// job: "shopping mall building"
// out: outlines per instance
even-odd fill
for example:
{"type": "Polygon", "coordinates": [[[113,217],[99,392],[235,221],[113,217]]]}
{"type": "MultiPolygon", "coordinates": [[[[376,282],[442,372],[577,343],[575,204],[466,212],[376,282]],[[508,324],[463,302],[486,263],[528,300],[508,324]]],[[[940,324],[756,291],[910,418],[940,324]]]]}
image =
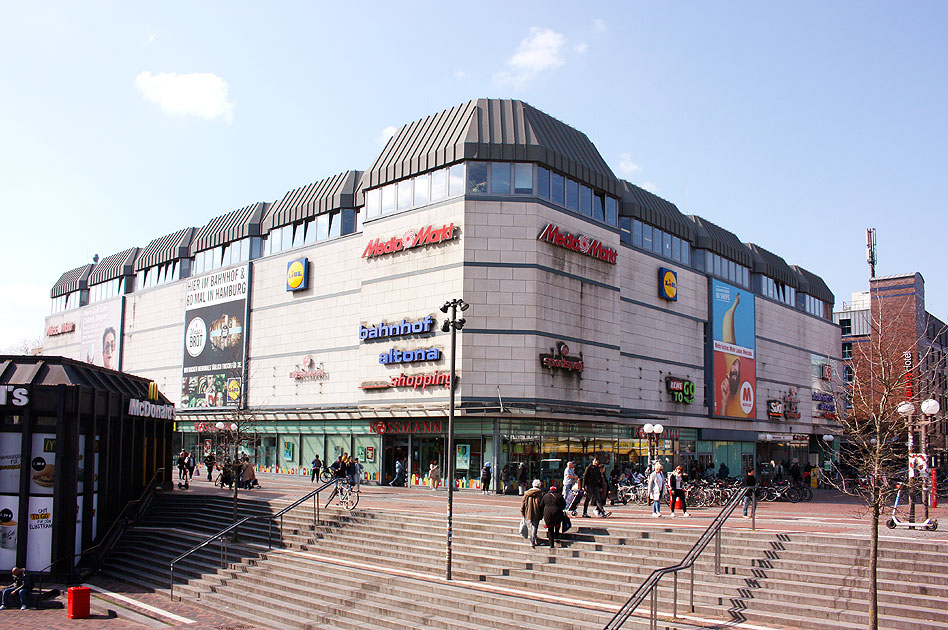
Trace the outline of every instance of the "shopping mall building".
{"type": "Polygon", "coordinates": [[[831,321],[834,297],[820,277],[700,217],[683,215],[674,205],[616,176],[585,134],[518,100],[479,99],[407,124],[394,135],[368,170],[347,172],[289,191],[280,200],[252,204],[64,273],[52,289],[53,309],[46,322],[45,353],[76,358],[152,379],[178,404],[176,429],[185,448],[215,448],[222,437],[216,423],[235,421],[256,440],[243,446],[261,469],[305,475],[314,453],[329,461],[344,452],[359,456],[370,480],[391,479],[397,459],[407,460],[412,474],[425,473],[433,459],[444,463],[450,386],[456,387],[457,475],[471,486],[484,463],[527,462],[532,477],[558,478],[566,461],[599,457],[610,468],[647,459],[646,423],[664,425],[657,452],[670,463],[726,463],[733,474],[758,460],[818,461],[835,416],[826,394],[840,353],[840,328],[831,321]],[[442,332],[442,304],[458,297],[470,305],[457,338],[455,381],[451,382],[451,334],[442,332]]]}

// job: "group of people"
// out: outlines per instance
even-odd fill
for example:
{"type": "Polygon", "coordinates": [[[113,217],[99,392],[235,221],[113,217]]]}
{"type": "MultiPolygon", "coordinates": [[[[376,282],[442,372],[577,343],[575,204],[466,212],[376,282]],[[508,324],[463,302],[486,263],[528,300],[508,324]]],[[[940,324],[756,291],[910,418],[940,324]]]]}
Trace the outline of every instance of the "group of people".
{"type": "Polygon", "coordinates": [[[521,508],[521,513],[528,527],[528,536],[532,547],[536,547],[538,543],[538,534],[539,524],[542,518],[547,529],[547,542],[551,548],[556,546],[557,539],[560,539],[560,547],[564,546],[561,536],[561,527],[566,517],[566,502],[560,489],[556,485],[551,486],[548,492],[543,491],[541,481],[537,479],[532,481],[532,487],[524,493],[521,508]]]}
{"type": "Polygon", "coordinates": [[[196,467],[196,463],[192,453],[182,449],[177,459],[178,479],[183,482],[189,482],[193,477],[196,467]]]}
{"type": "Polygon", "coordinates": [[[661,504],[666,492],[669,499],[672,518],[676,517],[676,509],[680,503],[682,517],[689,517],[685,492],[685,483],[688,477],[681,466],[676,466],[666,477],[662,464],[656,461],[646,481],[648,497],[652,507],[652,518],[661,518],[661,504]]]}
{"type": "MultiPolygon", "coordinates": [[[[360,462],[358,457],[351,457],[348,453],[344,452],[338,456],[336,461],[328,467],[334,480],[348,479],[357,491],[360,487],[363,476],[364,467],[360,462]]],[[[314,482],[319,473],[324,469],[324,465],[319,456],[316,454],[311,462],[311,483],[314,482]]]]}
{"type": "MultiPolygon", "coordinates": [[[[224,464],[217,466],[221,471],[219,482],[222,487],[232,488],[236,482],[238,488],[243,489],[259,488],[260,486],[255,473],[255,467],[247,455],[243,455],[235,464],[230,458],[226,458],[224,464]]],[[[209,480],[211,480],[210,470],[209,472],[209,480]]]]}

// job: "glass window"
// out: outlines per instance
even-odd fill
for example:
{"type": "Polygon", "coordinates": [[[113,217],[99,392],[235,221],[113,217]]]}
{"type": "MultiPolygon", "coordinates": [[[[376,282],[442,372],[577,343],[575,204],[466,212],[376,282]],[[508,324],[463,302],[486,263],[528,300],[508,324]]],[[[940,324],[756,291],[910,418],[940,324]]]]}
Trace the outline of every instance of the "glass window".
{"type": "Polygon", "coordinates": [[[566,205],[567,209],[577,212],[579,211],[579,184],[575,180],[567,179],[566,182],[566,205]]]}
{"type": "Polygon", "coordinates": [[[634,246],[642,248],[643,246],[643,224],[638,220],[633,220],[633,226],[632,241],[634,246]]]}
{"type": "Polygon", "coordinates": [[[172,273],[171,277],[172,281],[180,279],[179,275],[180,267],[180,261],[174,261],[172,268],[172,273]]]}
{"type": "Polygon", "coordinates": [[[430,199],[432,202],[441,200],[446,198],[447,194],[447,169],[441,169],[431,173],[430,183],[431,187],[430,199]]]}
{"type": "Polygon", "coordinates": [[[556,173],[552,173],[551,184],[551,198],[554,203],[563,206],[565,205],[565,194],[564,190],[565,184],[565,179],[563,176],[556,173]]]}
{"type": "Polygon", "coordinates": [[[620,241],[623,243],[632,244],[632,219],[629,217],[622,217],[620,223],[620,241]]]}
{"type": "Polygon", "coordinates": [[[593,217],[592,200],[592,190],[588,187],[584,185],[580,185],[580,210],[582,214],[589,217],[593,217]]]}
{"type": "Polygon", "coordinates": [[[409,209],[412,207],[412,179],[408,179],[397,182],[397,210],[401,211],[409,209]]]}
{"type": "MultiPolygon", "coordinates": [[[[243,262],[250,260],[250,252],[251,238],[245,238],[240,241],[240,261],[243,262]]],[[[177,278],[177,261],[175,264],[175,278],[177,278]]]]}
{"type": "Polygon", "coordinates": [[[618,225],[618,202],[616,198],[606,196],[605,201],[605,208],[606,222],[610,225],[618,225]]]}
{"type": "Polygon", "coordinates": [[[367,218],[375,218],[381,215],[381,192],[379,188],[366,191],[365,200],[365,207],[367,218]]]}
{"type": "Polygon", "coordinates": [[[329,237],[329,213],[326,214],[322,214],[316,217],[316,224],[317,242],[321,242],[327,240],[329,237]]]}
{"type": "Polygon", "coordinates": [[[388,214],[394,212],[395,208],[395,184],[389,184],[381,188],[381,211],[382,215],[388,214]]]}
{"type": "Polygon", "coordinates": [[[652,238],[653,246],[652,251],[657,254],[661,255],[663,251],[663,244],[664,232],[657,228],[653,227],[653,231],[652,238]]]}
{"type": "Polygon", "coordinates": [[[414,206],[418,207],[419,206],[426,205],[429,201],[429,175],[425,174],[426,175],[420,175],[414,178],[414,206]]]}
{"type": "Polygon", "coordinates": [[[537,193],[540,198],[546,199],[550,199],[550,171],[543,167],[537,166],[537,193]]]}
{"type": "Polygon", "coordinates": [[[463,195],[465,191],[464,183],[465,181],[465,164],[457,164],[450,167],[449,174],[449,196],[453,197],[463,195]]]}
{"type": "Polygon", "coordinates": [[[282,250],[287,250],[291,248],[293,244],[293,225],[291,224],[283,227],[282,230],[282,250]]]}
{"type": "Polygon", "coordinates": [[[594,194],[593,199],[593,218],[599,221],[605,222],[604,203],[603,196],[599,194],[594,194]]]}
{"type": "Polygon", "coordinates": [[[294,225],[294,235],[293,246],[294,248],[299,247],[303,245],[305,240],[305,232],[306,232],[304,223],[299,223],[294,225]]]}
{"type": "Polygon", "coordinates": [[[340,212],[336,211],[329,215],[330,219],[329,236],[330,239],[338,238],[341,234],[341,221],[340,212]]]}
{"type": "Polygon", "coordinates": [[[744,267],[742,270],[743,276],[743,284],[745,287],[749,287],[750,283],[750,275],[749,268],[744,267]]]}
{"type": "Polygon", "coordinates": [[[487,193],[487,163],[481,162],[467,162],[467,187],[466,189],[468,193],[487,193]]]}
{"type": "Polygon", "coordinates": [[[491,174],[490,191],[494,194],[510,194],[511,180],[511,164],[505,162],[501,163],[495,162],[490,163],[491,174]]]}
{"type": "Polygon", "coordinates": [[[646,224],[642,223],[642,230],[643,234],[642,239],[642,247],[646,250],[651,251],[653,246],[652,243],[652,234],[653,230],[651,225],[646,224]]]}
{"type": "Polygon", "coordinates": [[[681,260],[681,240],[677,237],[672,237],[672,259],[679,261],[681,260]]]}
{"type": "Polygon", "coordinates": [[[717,254],[712,254],[713,260],[713,274],[720,277],[722,276],[722,260],[717,254]]]}
{"type": "Polygon", "coordinates": [[[341,234],[345,235],[353,233],[356,231],[355,221],[356,217],[356,211],[353,209],[344,209],[341,214],[341,234]]]}
{"type": "Polygon", "coordinates": [[[311,245],[316,242],[316,238],[315,219],[309,219],[304,223],[305,231],[305,245],[311,245]]]}
{"type": "Polygon", "coordinates": [[[514,194],[533,194],[533,164],[517,163],[514,166],[514,194]]]}
{"type": "Polygon", "coordinates": [[[672,236],[668,233],[663,233],[662,242],[663,251],[663,255],[667,258],[672,258],[672,236]]]}

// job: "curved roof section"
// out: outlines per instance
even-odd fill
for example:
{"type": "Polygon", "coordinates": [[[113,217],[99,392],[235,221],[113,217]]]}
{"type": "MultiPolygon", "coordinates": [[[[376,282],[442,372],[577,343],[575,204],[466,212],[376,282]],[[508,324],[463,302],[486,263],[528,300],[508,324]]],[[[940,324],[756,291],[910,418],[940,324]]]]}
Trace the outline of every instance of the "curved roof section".
{"type": "Polygon", "coordinates": [[[503,99],[476,99],[403,126],[390,139],[369,171],[365,187],[370,188],[464,160],[491,160],[537,162],[606,192],[618,195],[618,183],[614,174],[585,134],[519,100],[503,99]]]}
{"type": "Polygon", "coordinates": [[[212,220],[201,229],[192,241],[190,250],[192,254],[248,237],[261,235],[260,225],[264,214],[269,205],[263,202],[262,201],[219,216],[212,220]]]}
{"type": "Polygon", "coordinates": [[[695,228],[695,247],[699,249],[706,249],[749,268],[753,266],[753,260],[749,249],[737,236],[725,229],[701,217],[694,215],[687,215],[693,221],[695,228]]]}
{"type": "Polygon", "coordinates": [[[751,251],[753,262],[752,272],[764,275],[772,279],[797,289],[799,288],[799,275],[793,271],[783,258],[753,243],[745,244],[751,251]]]}
{"type": "Polygon", "coordinates": [[[185,258],[190,257],[190,244],[196,232],[195,228],[189,227],[153,240],[143,249],[135,264],[135,271],[140,271],[150,267],[185,258]]]}
{"type": "Polygon", "coordinates": [[[50,294],[50,298],[56,298],[78,290],[84,290],[88,288],[88,278],[94,266],[93,264],[87,264],[66,272],[59,278],[52,288],[50,294]]]}
{"type": "Polygon", "coordinates": [[[134,275],[135,271],[134,264],[139,252],[139,248],[135,247],[109,256],[99,261],[90,274],[88,280],[89,286],[109,281],[124,276],[134,275]]]}
{"type": "Polygon", "coordinates": [[[620,188],[620,216],[630,216],[641,220],[653,226],[675,235],[692,243],[696,240],[693,222],[680,212],[674,204],[635,185],[625,180],[619,180],[620,188]]]}
{"type": "Polygon", "coordinates": [[[348,171],[287,192],[279,201],[272,205],[261,225],[261,234],[267,234],[270,230],[341,208],[353,208],[359,205],[359,185],[362,178],[362,171],[348,171]]]}
{"type": "Polygon", "coordinates": [[[800,291],[825,302],[831,305],[835,304],[835,296],[822,279],[815,274],[794,264],[791,268],[800,273],[805,279],[808,285],[805,289],[801,286],[800,291]]]}
{"type": "MultiPolygon", "coordinates": [[[[40,355],[41,356],[0,356],[0,384],[36,386],[52,386],[56,385],[83,386],[142,399],[147,399],[149,380],[141,377],[96,366],[65,357],[40,355]]],[[[174,404],[159,392],[158,404],[174,404]]]]}

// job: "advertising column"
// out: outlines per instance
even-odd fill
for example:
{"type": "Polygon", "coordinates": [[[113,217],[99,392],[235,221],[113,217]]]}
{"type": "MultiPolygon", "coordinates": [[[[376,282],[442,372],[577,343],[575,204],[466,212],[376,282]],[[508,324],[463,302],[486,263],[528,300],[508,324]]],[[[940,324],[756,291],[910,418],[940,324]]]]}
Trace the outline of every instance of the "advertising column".
{"type": "Polygon", "coordinates": [[[217,408],[239,404],[243,390],[244,343],[247,315],[247,293],[249,282],[249,264],[212,273],[187,280],[181,408],[217,408]]]}
{"type": "Polygon", "coordinates": [[[32,435],[32,456],[31,460],[27,550],[26,570],[31,571],[41,571],[51,563],[51,554],[53,511],[53,489],[56,473],[56,434],[37,433],[32,435]]]}
{"type": "Polygon", "coordinates": [[[712,278],[710,295],[713,332],[712,337],[712,376],[711,383],[714,402],[713,415],[718,417],[755,419],[756,368],[755,359],[756,342],[754,294],[712,278]]]}
{"type": "Polygon", "coordinates": [[[0,571],[8,571],[16,565],[17,534],[18,523],[20,519],[18,514],[19,504],[19,483],[21,459],[21,433],[0,433],[0,571]]]}

